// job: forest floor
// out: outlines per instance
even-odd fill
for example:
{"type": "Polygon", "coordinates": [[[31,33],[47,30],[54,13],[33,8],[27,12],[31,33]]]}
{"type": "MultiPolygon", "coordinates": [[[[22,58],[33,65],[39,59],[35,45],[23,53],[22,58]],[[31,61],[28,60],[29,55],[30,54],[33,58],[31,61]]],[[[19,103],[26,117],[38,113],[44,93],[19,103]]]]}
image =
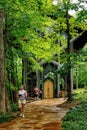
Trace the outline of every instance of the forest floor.
{"type": "Polygon", "coordinates": [[[76,101],[70,102],[72,103],[68,103],[67,104],[66,99],[62,98],[57,98],[53,99],[44,99],[36,101],[31,102],[26,104],[25,111],[25,117],[19,117],[19,113],[17,114],[15,118],[10,121],[6,123],[0,124],[0,130],[8,130],[6,129],[11,130],[62,130],[61,123],[62,123],[62,119],[71,107],[75,106],[77,103],[76,101]]]}

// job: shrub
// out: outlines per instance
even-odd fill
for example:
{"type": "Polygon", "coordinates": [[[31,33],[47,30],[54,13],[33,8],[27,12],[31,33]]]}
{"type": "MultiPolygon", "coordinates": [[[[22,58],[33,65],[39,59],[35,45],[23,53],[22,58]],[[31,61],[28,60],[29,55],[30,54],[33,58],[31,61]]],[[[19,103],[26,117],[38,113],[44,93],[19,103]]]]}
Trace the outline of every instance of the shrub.
{"type": "Polygon", "coordinates": [[[87,130],[87,90],[83,90],[85,91],[80,91],[76,96],[75,94],[77,100],[78,99],[80,102],[80,106],[79,107],[75,107],[69,110],[63,119],[62,126],[62,130],[87,130]]]}
{"type": "Polygon", "coordinates": [[[12,119],[12,114],[10,113],[5,113],[7,114],[0,113],[0,123],[2,123],[8,121],[12,119]]]}
{"type": "Polygon", "coordinates": [[[18,105],[16,103],[12,103],[11,105],[11,109],[13,113],[14,112],[18,111],[18,105]]]}

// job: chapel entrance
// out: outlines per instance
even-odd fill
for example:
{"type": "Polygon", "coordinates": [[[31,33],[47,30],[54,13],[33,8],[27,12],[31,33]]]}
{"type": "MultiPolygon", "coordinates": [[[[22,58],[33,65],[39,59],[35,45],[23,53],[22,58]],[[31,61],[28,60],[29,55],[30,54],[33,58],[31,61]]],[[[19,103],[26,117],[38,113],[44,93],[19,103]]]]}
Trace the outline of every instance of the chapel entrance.
{"type": "Polygon", "coordinates": [[[44,98],[48,99],[53,98],[53,94],[54,96],[53,92],[54,93],[53,89],[54,91],[53,86],[53,82],[50,80],[46,80],[44,83],[44,98]]]}

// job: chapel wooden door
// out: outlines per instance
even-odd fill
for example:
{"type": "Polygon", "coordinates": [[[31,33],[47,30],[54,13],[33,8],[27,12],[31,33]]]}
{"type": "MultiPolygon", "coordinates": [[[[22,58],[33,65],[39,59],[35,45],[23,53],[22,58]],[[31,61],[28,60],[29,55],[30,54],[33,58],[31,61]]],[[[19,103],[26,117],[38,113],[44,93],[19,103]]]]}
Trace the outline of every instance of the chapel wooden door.
{"type": "Polygon", "coordinates": [[[44,83],[44,98],[51,99],[49,98],[53,98],[53,82],[50,80],[46,80],[44,83]]]}

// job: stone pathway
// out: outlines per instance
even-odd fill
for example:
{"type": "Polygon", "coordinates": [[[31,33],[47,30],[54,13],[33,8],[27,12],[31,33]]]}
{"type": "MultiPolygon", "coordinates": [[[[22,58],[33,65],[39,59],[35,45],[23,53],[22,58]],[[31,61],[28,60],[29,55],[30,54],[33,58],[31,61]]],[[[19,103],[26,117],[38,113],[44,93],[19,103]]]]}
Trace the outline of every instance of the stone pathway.
{"type": "Polygon", "coordinates": [[[6,129],[11,130],[62,130],[61,125],[61,120],[65,115],[68,110],[67,108],[63,107],[61,107],[61,103],[62,105],[65,101],[65,99],[61,98],[57,99],[45,99],[37,101],[34,101],[30,103],[27,103],[26,107],[25,108],[25,117],[23,118],[24,117],[19,117],[19,116],[16,118],[6,123],[1,124],[0,126],[0,130],[8,130],[6,129]]]}

